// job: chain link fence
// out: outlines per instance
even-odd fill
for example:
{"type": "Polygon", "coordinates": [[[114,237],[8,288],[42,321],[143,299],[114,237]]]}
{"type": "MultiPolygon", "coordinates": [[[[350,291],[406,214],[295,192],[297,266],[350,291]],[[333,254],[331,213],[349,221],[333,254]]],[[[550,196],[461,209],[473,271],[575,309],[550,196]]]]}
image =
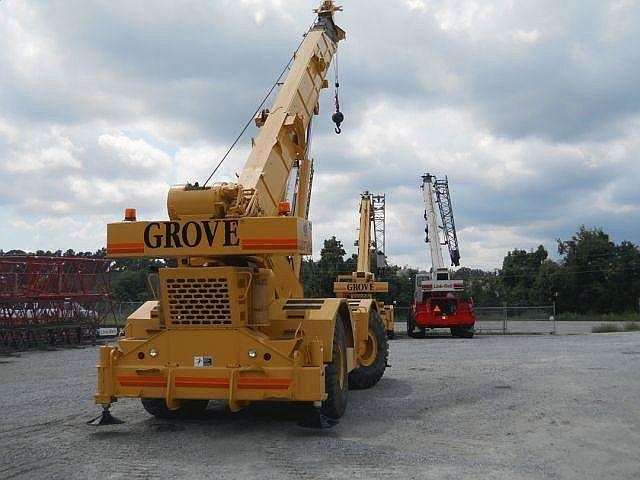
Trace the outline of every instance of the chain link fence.
{"type": "MultiPolygon", "coordinates": [[[[503,306],[481,307],[475,307],[476,320],[475,329],[476,333],[485,334],[552,334],[556,333],[555,306],[551,305],[520,307],[504,305],[503,306]]],[[[144,302],[114,302],[113,307],[113,315],[109,315],[103,322],[103,326],[120,328],[124,327],[127,317],[144,302]]],[[[394,311],[397,332],[405,331],[407,318],[411,313],[411,306],[395,306],[394,311]]]]}
{"type": "Polygon", "coordinates": [[[555,305],[531,306],[523,307],[509,306],[505,304],[504,306],[486,307],[475,307],[476,320],[475,329],[476,333],[509,334],[533,334],[537,333],[556,334],[556,322],[555,305]]]}

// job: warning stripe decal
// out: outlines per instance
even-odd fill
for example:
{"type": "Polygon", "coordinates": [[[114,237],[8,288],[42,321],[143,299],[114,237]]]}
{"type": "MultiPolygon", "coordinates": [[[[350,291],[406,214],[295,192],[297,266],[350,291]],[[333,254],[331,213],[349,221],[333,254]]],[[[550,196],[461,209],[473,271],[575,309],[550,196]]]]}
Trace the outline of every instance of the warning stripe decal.
{"type": "Polygon", "coordinates": [[[165,387],[167,383],[167,376],[118,376],[117,379],[119,383],[123,386],[137,386],[160,387],[165,387]]]}
{"type": "MultiPolygon", "coordinates": [[[[291,386],[292,380],[287,378],[253,377],[242,377],[237,379],[237,388],[242,389],[287,389],[291,386]]],[[[175,377],[175,386],[185,388],[229,388],[229,378],[223,377],[214,378],[198,377],[175,377]]],[[[133,387],[166,387],[167,381],[167,376],[120,376],[116,378],[122,386],[133,387]]]]}
{"type": "Polygon", "coordinates": [[[107,253],[144,253],[144,243],[121,243],[117,244],[107,244],[107,253]]]}
{"type": "Polygon", "coordinates": [[[229,388],[229,383],[228,378],[212,378],[190,377],[176,377],[175,382],[175,387],[193,387],[216,388],[229,388]]]}

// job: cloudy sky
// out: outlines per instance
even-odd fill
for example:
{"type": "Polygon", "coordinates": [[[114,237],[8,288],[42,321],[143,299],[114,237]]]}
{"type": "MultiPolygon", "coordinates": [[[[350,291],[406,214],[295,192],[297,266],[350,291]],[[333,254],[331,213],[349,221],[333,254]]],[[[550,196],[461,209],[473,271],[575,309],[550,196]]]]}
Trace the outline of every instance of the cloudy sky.
{"type": "MultiPolygon", "coordinates": [[[[497,269],[508,250],[545,247],[555,255],[555,238],[568,239],[580,225],[603,228],[616,241],[640,242],[640,3],[635,0],[343,0],[344,11],[336,20],[348,33],[339,50],[343,134],[335,136],[330,119],[333,93],[325,89],[311,147],[317,167],[311,209],[316,255],[324,239],[334,235],[352,252],[361,190],[387,194],[387,254],[391,263],[426,268],[430,262],[424,241],[420,176],[426,172],[449,178],[463,266],[497,269]]],[[[120,220],[125,207],[137,207],[139,219],[165,219],[166,194],[171,184],[205,180],[274,81],[311,22],[318,0],[153,0],[64,0],[0,0],[0,249],[95,250],[105,245],[105,223],[120,220]]],[[[224,181],[242,169],[254,130],[244,137],[216,179],[224,181]]]]}

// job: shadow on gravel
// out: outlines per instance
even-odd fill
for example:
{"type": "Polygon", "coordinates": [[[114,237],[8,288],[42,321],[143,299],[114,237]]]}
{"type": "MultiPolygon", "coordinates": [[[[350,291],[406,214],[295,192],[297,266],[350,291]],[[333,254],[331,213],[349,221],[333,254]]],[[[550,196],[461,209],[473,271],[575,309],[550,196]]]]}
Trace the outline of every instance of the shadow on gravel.
{"type": "Polygon", "coordinates": [[[358,391],[354,390],[349,392],[349,401],[350,405],[361,407],[360,402],[366,402],[371,396],[375,396],[377,398],[392,398],[409,396],[413,391],[412,383],[409,381],[403,380],[396,378],[384,376],[378,384],[375,385],[372,390],[362,390],[358,391]]]}
{"type": "MultiPolygon", "coordinates": [[[[295,425],[305,417],[314,412],[313,406],[295,403],[277,402],[264,402],[253,404],[236,413],[232,413],[225,402],[211,400],[206,410],[197,416],[182,418],[159,419],[147,416],[142,425],[146,431],[153,431],[158,433],[183,431],[201,427],[205,429],[243,432],[246,429],[264,427],[268,429],[278,425],[295,425]]],[[[139,415],[147,415],[144,411],[139,415]]]]}

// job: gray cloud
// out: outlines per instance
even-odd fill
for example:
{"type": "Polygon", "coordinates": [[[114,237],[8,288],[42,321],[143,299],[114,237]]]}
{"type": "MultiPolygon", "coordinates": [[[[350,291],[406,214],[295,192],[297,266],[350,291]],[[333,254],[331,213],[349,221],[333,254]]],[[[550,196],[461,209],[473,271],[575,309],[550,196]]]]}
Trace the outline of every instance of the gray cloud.
{"type": "MultiPolygon", "coordinates": [[[[360,191],[387,193],[387,247],[391,262],[427,266],[419,175],[428,172],[449,176],[464,265],[496,268],[509,248],[534,248],[540,243],[555,252],[555,238],[569,238],[580,224],[600,226],[617,240],[639,241],[640,200],[636,185],[640,172],[635,160],[640,152],[639,43],[640,6],[631,0],[543,2],[417,0],[393,2],[347,2],[338,20],[348,33],[339,53],[343,134],[336,136],[329,118],[333,110],[332,88],[322,94],[313,142],[317,178],[311,205],[316,255],[326,237],[336,235],[352,253],[360,191]]],[[[104,222],[118,220],[124,207],[136,206],[145,218],[164,216],[165,197],[169,184],[205,179],[275,79],[314,17],[307,2],[257,1],[118,2],[23,2],[7,0],[0,3],[0,172],[4,181],[0,194],[0,217],[12,227],[0,236],[0,248],[97,249],[104,244],[104,222]]],[[[252,128],[221,172],[220,179],[230,179],[241,169],[256,130],[252,128]]]]}

